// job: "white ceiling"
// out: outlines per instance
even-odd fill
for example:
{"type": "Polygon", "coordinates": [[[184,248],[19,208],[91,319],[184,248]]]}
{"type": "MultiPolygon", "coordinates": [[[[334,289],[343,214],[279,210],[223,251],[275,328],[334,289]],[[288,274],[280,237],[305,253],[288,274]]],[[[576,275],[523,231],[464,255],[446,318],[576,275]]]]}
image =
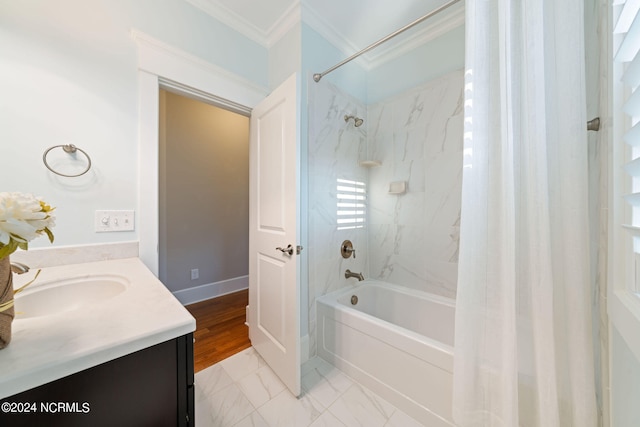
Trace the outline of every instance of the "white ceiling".
{"type": "MultiPolygon", "coordinates": [[[[342,49],[347,54],[352,54],[448,2],[447,0],[198,0],[185,0],[259,43],[268,47],[276,41],[298,21],[302,13],[307,23],[331,42],[342,49]]],[[[399,52],[398,46],[403,46],[408,49],[417,44],[422,43],[464,22],[463,0],[457,4],[374,50],[367,56],[368,66],[374,66],[384,61],[383,56],[399,52]]]]}

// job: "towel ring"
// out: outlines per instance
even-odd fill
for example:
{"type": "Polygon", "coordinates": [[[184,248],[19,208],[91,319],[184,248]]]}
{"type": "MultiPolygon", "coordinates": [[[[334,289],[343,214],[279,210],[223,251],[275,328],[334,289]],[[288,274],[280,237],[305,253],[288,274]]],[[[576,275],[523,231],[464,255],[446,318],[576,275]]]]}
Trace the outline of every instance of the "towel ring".
{"type": "Polygon", "coordinates": [[[44,152],[43,157],[43,161],[46,167],[52,172],[58,175],[65,177],[78,177],[85,174],[90,170],[91,166],[91,159],[87,153],[83,150],[79,148],[72,144],[67,144],[63,145],[59,145],[53,146],[49,148],[44,152]],[[83,171],[77,174],[70,175],[61,173],[55,170],[48,164],[47,160],[47,156],[50,151],[61,146],[66,153],[71,154],[75,153],[76,151],[80,151],[87,159],[88,163],[87,168],[83,171]]]}

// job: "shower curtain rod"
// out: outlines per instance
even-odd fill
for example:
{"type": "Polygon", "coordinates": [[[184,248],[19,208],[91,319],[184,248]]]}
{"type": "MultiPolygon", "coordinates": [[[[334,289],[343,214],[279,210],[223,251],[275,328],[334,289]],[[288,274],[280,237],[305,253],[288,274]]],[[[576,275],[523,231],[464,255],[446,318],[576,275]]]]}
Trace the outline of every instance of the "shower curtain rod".
{"type": "Polygon", "coordinates": [[[447,3],[437,8],[416,20],[383,38],[368,46],[332,67],[321,73],[317,73],[313,75],[313,80],[318,83],[322,77],[363,54],[396,36],[446,9],[462,0],[452,0],[447,3]]]}

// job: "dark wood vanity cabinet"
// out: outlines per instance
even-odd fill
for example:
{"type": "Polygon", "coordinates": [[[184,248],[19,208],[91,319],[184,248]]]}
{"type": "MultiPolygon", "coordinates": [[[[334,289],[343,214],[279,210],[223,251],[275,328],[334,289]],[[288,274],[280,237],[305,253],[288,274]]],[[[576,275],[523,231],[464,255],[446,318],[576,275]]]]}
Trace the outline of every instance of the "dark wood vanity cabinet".
{"type": "Polygon", "coordinates": [[[188,334],[105,363],[1,400],[0,405],[0,426],[136,426],[194,426],[194,380],[193,357],[193,334],[188,334]]]}

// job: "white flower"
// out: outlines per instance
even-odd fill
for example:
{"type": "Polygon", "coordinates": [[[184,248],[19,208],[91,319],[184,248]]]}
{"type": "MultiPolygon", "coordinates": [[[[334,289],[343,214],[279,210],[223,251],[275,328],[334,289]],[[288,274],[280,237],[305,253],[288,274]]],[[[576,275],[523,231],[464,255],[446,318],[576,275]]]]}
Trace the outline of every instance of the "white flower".
{"type": "Polygon", "coordinates": [[[40,199],[32,195],[14,192],[0,192],[0,259],[14,252],[17,248],[28,249],[28,242],[45,233],[53,243],[53,235],[50,230],[55,224],[55,218],[52,212],[53,208],[40,199]]]}

